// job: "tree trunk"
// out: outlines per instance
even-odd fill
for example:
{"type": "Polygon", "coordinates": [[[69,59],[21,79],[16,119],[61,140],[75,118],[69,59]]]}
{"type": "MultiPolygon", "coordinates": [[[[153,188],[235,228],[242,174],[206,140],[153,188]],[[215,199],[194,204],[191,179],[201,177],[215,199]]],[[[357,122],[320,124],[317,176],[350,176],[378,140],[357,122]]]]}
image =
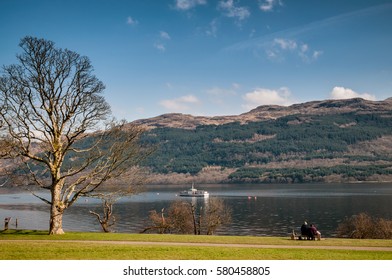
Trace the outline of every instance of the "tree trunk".
{"type": "Polygon", "coordinates": [[[51,192],[52,198],[52,202],[50,214],[50,224],[49,233],[50,235],[59,234],[64,234],[64,232],[62,228],[62,221],[63,215],[65,208],[61,200],[61,195],[60,197],[61,191],[61,186],[58,184],[52,188],[51,192]]]}
{"type": "Polygon", "coordinates": [[[109,227],[107,222],[102,222],[104,223],[101,223],[102,230],[106,233],[107,233],[111,232],[110,227],[109,227]]]}
{"type": "Polygon", "coordinates": [[[64,234],[64,232],[62,228],[62,223],[63,211],[58,211],[55,209],[53,208],[57,208],[52,206],[51,212],[50,223],[50,229],[49,233],[50,235],[59,234],[64,234]]]}

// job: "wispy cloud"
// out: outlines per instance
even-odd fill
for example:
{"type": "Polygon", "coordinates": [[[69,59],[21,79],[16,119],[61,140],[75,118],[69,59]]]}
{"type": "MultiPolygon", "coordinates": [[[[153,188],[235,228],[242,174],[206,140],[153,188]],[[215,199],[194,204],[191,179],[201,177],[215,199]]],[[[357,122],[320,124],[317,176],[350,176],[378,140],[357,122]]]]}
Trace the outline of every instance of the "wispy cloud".
{"type": "Polygon", "coordinates": [[[289,89],[285,87],[282,87],[276,90],[274,89],[258,88],[251,92],[247,93],[242,97],[245,102],[242,106],[245,110],[250,110],[262,105],[278,105],[287,106],[295,103],[292,97],[289,89]]]}
{"type": "Polygon", "coordinates": [[[311,50],[308,44],[291,39],[283,38],[275,38],[269,45],[265,47],[265,51],[268,58],[273,61],[283,61],[287,55],[293,55],[297,56],[302,59],[303,62],[309,63],[317,60],[324,52],[320,50],[311,50]]]}
{"type": "Polygon", "coordinates": [[[165,31],[160,31],[159,34],[159,36],[157,40],[154,44],[154,47],[158,50],[162,52],[165,52],[166,50],[166,42],[170,40],[171,40],[170,34],[165,31]]]}
{"type": "Polygon", "coordinates": [[[274,46],[278,46],[280,49],[285,50],[293,50],[297,49],[297,45],[296,41],[288,39],[276,38],[275,38],[273,42],[274,46]]]}
{"type": "Polygon", "coordinates": [[[128,16],[126,22],[128,25],[135,26],[139,24],[139,22],[135,19],[130,16],[128,16]]]}
{"type": "Polygon", "coordinates": [[[208,28],[207,29],[205,33],[209,36],[216,37],[218,32],[218,21],[219,20],[215,19],[211,21],[208,28]]]}
{"type": "Polygon", "coordinates": [[[276,6],[281,6],[283,5],[282,1],[278,0],[264,0],[260,5],[260,9],[265,12],[269,12],[273,10],[276,6]]]}
{"type": "Polygon", "coordinates": [[[164,31],[160,31],[160,38],[166,40],[170,40],[171,39],[170,35],[166,32],[164,31]]]}
{"type": "MultiPolygon", "coordinates": [[[[239,51],[251,49],[263,49],[270,44],[270,42],[274,40],[274,38],[298,38],[302,36],[308,37],[312,34],[318,34],[324,31],[322,29],[328,28],[335,27],[350,21],[362,19],[367,16],[373,15],[377,14],[386,10],[392,10],[392,4],[390,3],[375,6],[347,13],[342,14],[317,21],[311,22],[307,24],[300,26],[290,28],[258,37],[243,41],[225,48],[225,51],[239,51]]],[[[314,55],[317,56],[317,53],[314,55]]]]}
{"type": "Polygon", "coordinates": [[[352,90],[352,89],[341,87],[335,86],[337,87],[334,87],[330,94],[330,98],[333,99],[344,99],[357,98],[361,98],[369,100],[376,100],[376,96],[368,93],[358,93],[352,90]]]}
{"type": "Polygon", "coordinates": [[[217,105],[224,105],[228,99],[232,97],[237,96],[237,91],[240,87],[240,85],[236,83],[233,83],[231,87],[232,88],[213,87],[206,90],[207,95],[210,102],[217,105]]]}
{"type": "Polygon", "coordinates": [[[153,47],[162,52],[164,52],[166,51],[166,46],[162,43],[160,43],[156,42],[156,44],[155,42],[153,46],[155,46],[153,47]]]}
{"type": "Polygon", "coordinates": [[[241,21],[247,18],[251,15],[249,8],[242,6],[236,6],[236,5],[233,0],[228,0],[226,1],[220,1],[218,5],[218,9],[222,11],[224,15],[231,18],[235,18],[237,21],[241,21]]]}
{"type": "Polygon", "coordinates": [[[196,96],[192,95],[185,95],[187,96],[182,96],[178,98],[172,99],[168,99],[160,101],[160,105],[171,112],[185,112],[189,111],[194,108],[192,107],[201,103],[199,99],[196,96]]]}
{"type": "Polygon", "coordinates": [[[177,10],[181,10],[184,11],[189,10],[197,6],[202,5],[204,5],[208,2],[205,0],[176,0],[175,3],[175,7],[177,10]]]}

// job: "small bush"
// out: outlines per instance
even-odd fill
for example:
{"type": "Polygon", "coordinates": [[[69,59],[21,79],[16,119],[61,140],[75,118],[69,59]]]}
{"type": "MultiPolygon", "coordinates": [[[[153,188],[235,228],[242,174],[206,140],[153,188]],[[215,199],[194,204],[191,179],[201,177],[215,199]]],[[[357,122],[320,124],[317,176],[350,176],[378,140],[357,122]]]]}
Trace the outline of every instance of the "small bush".
{"type": "Polygon", "coordinates": [[[345,221],[338,226],[337,231],[338,237],[358,239],[392,239],[392,221],[384,219],[378,218],[374,218],[365,213],[360,213],[349,218],[345,219],[345,221]]]}

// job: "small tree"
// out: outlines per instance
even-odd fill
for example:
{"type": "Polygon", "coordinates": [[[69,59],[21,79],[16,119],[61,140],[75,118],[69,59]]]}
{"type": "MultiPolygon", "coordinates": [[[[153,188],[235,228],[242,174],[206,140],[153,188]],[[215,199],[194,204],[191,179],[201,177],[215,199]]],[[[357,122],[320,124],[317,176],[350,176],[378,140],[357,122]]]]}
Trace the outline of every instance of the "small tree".
{"type": "Polygon", "coordinates": [[[209,199],[208,207],[206,207],[206,211],[204,215],[204,219],[201,224],[203,225],[206,235],[210,235],[214,234],[219,227],[223,225],[227,224],[231,222],[231,211],[225,204],[223,200],[216,198],[209,199]]]}
{"type": "Polygon", "coordinates": [[[113,207],[114,201],[109,198],[102,198],[103,210],[103,214],[101,218],[101,214],[98,213],[90,210],[89,212],[95,216],[100,224],[103,231],[106,232],[112,232],[111,227],[116,224],[115,223],[116,221],[115,216],[111,215],[113,214],[113,207]]]}
{"type": "Polygon", "coordinates": [[[210,198],[204,207],[198,207],[191,202],[178,200],[173,202],[170,206],[167,212],[167,217],[164,213],[164,208],[159,215],[155,210],[151,211],[149,217],[152,224],[141,232],[156,231],[160,233],[192,234],[197,235],[205,234],[210,235],[214,234],[219,227],[231,222],[231,211],[220,198],[210,198]]]}
{"type": "Polygon", "coordinates": [[[177,200],[173,202],[165,213],[166,208],[163,208],[159,214],[156,210],[150,211],[149,218],[151,225],[144,229],[142,232],[143,233],[150,231],[154,231],[161,234],[167,233],[184,234],[189,234],[193,232],[194,226],[191,214],[192,214],[192,207],[189,203],[177,200]]]}
{"type": "Polygon", "coordinates": [[[172,203],[169,208],[167,216],[166,223],[170,223],[171,233],[182,234],[193,234],[195,231],[194,225],[193,206],[191,203],[181,200],[177,200],[172,203]]]}
{"type": "Polygon", "coordinates": [[[18,64],[3,67],[3,74],[0,78],[0,123],[5,131],[1,135],[1,141],[7,148],[1,153],[3,157],[22,159],[34,184],[42,189],[50,191],[51,197],[48,199],[35,195],[50,206],[49,234],[63,234],[62,219],[64,211],[74,204],[79,197],[89,195],[95,192],[111,179],[122,176],[129,167],[134,166],[143,158],[138,140],[144,130],[140,127],[127,125],[123,123],[116,124],[110,120],[111,111],[102,94],[105,87],[92,73],[93,69],[89,59],[70,50],[57,48],[52,41],[25,36],[20,43],[23,53],[17,56],[18,64]]]}
{"type": "Polygon", "coordinates": [[[113,212],[113,208],[115,203],[124,197],[136,194],[142,191],[141,187],[145,182],[145,175],[137,168],[132,168],[127,172],[126,181],[126,185],[133,187],[128,187],[124,186],[123,179],[118,179],[114,181],[112,186],[105,189],[101,190],[101,192],[95,192],[90,194],[89,197],[96,198],[100,199],[102,203],[102,213],[90,210],[89,213],[95,216],[100,224],[103,231],[106,232],[112,232],[112,228],[115,224],[117,220],[113,212]],[[117,186],[121,186],[120,188],[117,186]]]}
{"type": "Polygon", "coordinates": [[[144,229],[141,233],[144,233],[150,231],[154,231],[160,234],[169,233],[170,233],[171,224],[166,222],[166,217],[165,219],[164,212],[165,208],[162,208],[161,213],[159,213],[155,210],[150,211],[149,218],[152,224],[152,225],[144,229]]]}

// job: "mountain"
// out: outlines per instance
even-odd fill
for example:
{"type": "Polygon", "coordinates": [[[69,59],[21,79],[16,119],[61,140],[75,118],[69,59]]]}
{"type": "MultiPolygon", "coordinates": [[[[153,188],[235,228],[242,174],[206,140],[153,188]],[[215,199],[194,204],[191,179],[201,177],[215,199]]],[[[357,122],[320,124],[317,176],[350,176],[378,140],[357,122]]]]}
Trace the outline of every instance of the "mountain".
{"type": "Polygon", "coordinates": [[[337,100],[315,101],[287,106],[270,105],[260,106],[246,113],[240,115],[208,117],[206,116],[194,116],[187,114],[174,113],[161,115],[156,117],[134,121],[133,124],[145,125],[151,129],[167,127],[187,129],[194,129],[198,126],[207,125],[221,125],[234,122],[239,122],[243,124],[260,121],[273,120],[290,115],[329,115],[346,113],[351,112],[360,112],[364,113],[389,111],[392,107],[392,97],[383,101],[371,101],[358,98],[353,99],[337,100]]]}
{"type": "Polygon", "coordinates": [[[153,118],[133,122],[150,128],[143,139],[145,143],[156,146],[157,150],[144,164],[150,171],[151,183],[189,183],[193,181],[198,183],[245,182],[269,183],[367,181],[392,181],[392,98],[381,101],[372,101],[357,98],[353,99],[314,101],[285,107],[281,106],[261,106],[242,115],[214,117],[193,116],[184,114],[167,114],[153,118]]]}
{"type": "MultiPolygon", "coordinates": [[[[155,148],[155,152],[145,160],[140,167],[147,171],[149,183],[154,184],[228,183],[286,183],[387,181],[392,183],[392,98],[381,101],[372,101],[356,98],[355,99],[314,101],[290,106],[261,106],[241,115],[210,117],[181,114],[167,114],[148,119],[138,120],[128,125],[142,125],[148,128],[141,140],[144,145],[155,148]]],[[[2,161],[0,165],[0,170],[5,167],[16,174],[21,173],[21,167],[2,161]]],[[[75,158],[70,157],[66,164],[74,164],[75,158]]],[[[90,142],[87,136],[80,145],[90,142]]]]}

